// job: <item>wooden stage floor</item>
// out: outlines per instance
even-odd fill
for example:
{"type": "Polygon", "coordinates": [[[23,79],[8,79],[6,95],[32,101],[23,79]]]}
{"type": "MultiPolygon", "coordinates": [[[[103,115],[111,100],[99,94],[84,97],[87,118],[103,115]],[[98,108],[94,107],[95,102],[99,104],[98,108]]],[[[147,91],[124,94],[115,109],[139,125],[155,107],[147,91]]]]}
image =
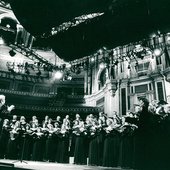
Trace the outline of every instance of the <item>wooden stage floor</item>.
{"type": "Polygon", "coordinates": [[[45,162],[36,162],[32,161],[20,162],[19,161],[17,162],[14,160],[12,160],[0,159],[0,170],[1,170],[1,167],[12,167],[8,169],[20,170],[18,169],[35,170],[129,170],[131,169],[114,168],[103,167],[95,166],[80,165],[68,164],[53,163],[45,162]]]}

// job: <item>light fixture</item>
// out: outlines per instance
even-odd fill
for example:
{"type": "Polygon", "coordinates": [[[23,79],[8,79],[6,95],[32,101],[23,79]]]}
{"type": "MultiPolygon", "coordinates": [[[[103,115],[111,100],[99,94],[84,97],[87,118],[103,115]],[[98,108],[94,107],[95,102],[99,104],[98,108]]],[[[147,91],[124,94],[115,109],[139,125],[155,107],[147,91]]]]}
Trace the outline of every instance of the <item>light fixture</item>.
{"type": "Polygon", "coordinates": [[[63,77],[63,73],[61,71],[57,71],[54,76],[55,79],[61,79],[63,77]]]}
{"type": "Polygon", "coordinates": [[[12,27],[8,24],[5,26],[8,28],[12,27]]]}
{"type": "Polygon", "coordinates": [[[166,39],[167,46],[168,45],[170,45],[170,35],[169,33],[166,39]]]}
{"type": "Polygon", "coordinates": [[[67,78],[67,80],[72,80],[72,76],[70,74],[67,78]]]}
{"type": "Polygon", "coordinates": [[[102,63],[98,66],[102,69],[105,68],[105,64],[103,63],[102,63]]]}
{"type": "Polygon", "coordinates": [[[161,54],[161,50],[159,49],[155,49],[154,52],[155,57],[156,56],[160,56],[161,54]]]}
{"type": "Polygon", "coordinates": [[[95,60],[93,56],[91,59],[91,62],[94,62],[95,60]]]}

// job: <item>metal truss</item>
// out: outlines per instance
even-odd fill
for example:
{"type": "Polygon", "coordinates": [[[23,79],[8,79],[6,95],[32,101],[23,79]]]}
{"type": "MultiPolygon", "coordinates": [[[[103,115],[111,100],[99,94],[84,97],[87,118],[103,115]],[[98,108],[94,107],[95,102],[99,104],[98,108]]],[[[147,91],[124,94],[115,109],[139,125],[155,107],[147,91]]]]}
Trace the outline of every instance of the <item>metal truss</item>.
{"type": "Polygon", "coordinates": [[[51,63],[47,60],[38,54],[33,50],[25,47],[22,45],[15,45],[11,44],[10,47],[14,50],[22,54],[31,60],[41,62],[41,63],[49,65],[55,67],[55,65],[51,63]]]}

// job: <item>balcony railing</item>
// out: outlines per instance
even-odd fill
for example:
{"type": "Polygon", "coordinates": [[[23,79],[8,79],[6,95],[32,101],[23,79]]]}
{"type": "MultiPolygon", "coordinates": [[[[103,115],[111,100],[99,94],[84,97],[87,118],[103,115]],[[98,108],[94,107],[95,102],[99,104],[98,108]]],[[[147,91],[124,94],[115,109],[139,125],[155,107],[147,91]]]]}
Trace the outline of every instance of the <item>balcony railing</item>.
{"type": "Polygon", "coordinates": [[[17,91],[4,89],[0,89],[0,92],[3,93],[12,94],[26,96],[41,97],[47,97],[45,98],[49,97],[48,98],[52,96],[49,94],[35,93],[29,92],[17,91]]]}

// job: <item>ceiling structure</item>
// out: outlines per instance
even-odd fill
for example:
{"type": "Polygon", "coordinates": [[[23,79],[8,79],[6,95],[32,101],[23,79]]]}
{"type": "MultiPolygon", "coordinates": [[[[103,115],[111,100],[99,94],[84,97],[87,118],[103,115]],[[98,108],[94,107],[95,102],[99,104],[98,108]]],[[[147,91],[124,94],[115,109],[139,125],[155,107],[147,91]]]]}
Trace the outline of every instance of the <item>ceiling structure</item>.
{"type": "Polygon", "coordinates": [[[66,61],[70,61],[84,57],[92,54],[103,47],[110,49],[146,38],[152,33],[159,30],[162,33],[169,31],[170,25],[170,17],[169,13],[170,9],[170,0],[80,0],[35,0],[9,0],[12,9],[17,18],[26,30],[36,37],[37,41],[40,44],[52,47],[52,48],[58,56],[66,61]]]}

